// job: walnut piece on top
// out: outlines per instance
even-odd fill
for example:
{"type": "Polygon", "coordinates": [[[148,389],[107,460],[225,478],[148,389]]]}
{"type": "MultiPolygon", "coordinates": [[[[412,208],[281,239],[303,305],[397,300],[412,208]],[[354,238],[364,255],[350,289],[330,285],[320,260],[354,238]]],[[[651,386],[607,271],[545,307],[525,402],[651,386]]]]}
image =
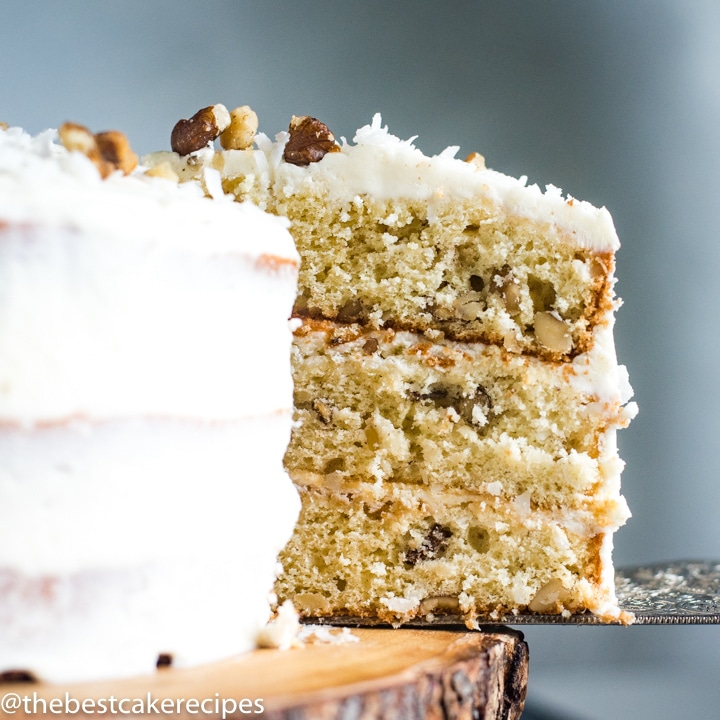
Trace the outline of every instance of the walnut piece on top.
{"type": "Polygon", "coordinates": [[[328,152],[336,152],[340,150],[336,143],[334,135],[326,125],[317,119],[309,116],[293,116],[289,128],[290,136],[284,149],[283,158],[286,162],[301,166],[306,166],[323,158],[328,152]]]}
{"type": "Polygon", "coordinates": [[[178,120],[171,133],[171,146],[173,151],[181,155],[188,155],[203,148],[220,136],[231,123],[231,115],[225,106],[221,104],[215,104],[201,109],[190,118],[178,120]]]}
{"type": "Polygon", "coordinates": [[[116,170],[120,170],[126,175],[132,172],[138,164],[138,157],[132,150],[126,137],[123,133],[113,130],[94,134],[86,127],[77,123],[67,122],[58,128],[58,134],[60,141],[68,151],[77,151],[87,156],[96,166],[102,178],[106,177],[116,170]]]}
{"type": "Polygon", "coordinates": [[[241,106],[230,111],[230,122],[226,129],[220,134],[220,143],[223,149],[228,150],[244,150],[249,148],[253,145],[258,126],[258,118],[256,113],[248,106],[241,106]]]}

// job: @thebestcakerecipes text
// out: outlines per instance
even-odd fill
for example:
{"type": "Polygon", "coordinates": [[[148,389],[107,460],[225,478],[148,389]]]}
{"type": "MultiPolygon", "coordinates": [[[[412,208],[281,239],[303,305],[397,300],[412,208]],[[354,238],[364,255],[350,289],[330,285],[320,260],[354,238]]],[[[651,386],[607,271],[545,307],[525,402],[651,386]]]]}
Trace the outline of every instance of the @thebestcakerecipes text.
{"type": "Polygon", "coordinates": [[[104,698],[76,698],[69,691],[52,698],[43,697],[36,691],[23,693],[8,692],[0,696],[0,717],[25,716],[50,717],[55,716],[91,715],[115,717],[130,716],[174,716],[181,715],[201,718],[209,716],[224,719],[241,715],[261,714],[265,711],[263,698],[241,698],[223,697],[217,692],[212,697],[196,698],[155,698],[150,692],[132,697],[120,697],[112,695],[104,698]]]}

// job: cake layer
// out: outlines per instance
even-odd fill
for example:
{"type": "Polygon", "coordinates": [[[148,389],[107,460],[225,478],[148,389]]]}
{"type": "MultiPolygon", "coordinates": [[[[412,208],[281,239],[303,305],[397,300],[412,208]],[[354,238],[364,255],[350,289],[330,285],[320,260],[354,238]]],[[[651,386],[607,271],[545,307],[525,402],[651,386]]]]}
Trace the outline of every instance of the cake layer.
{"type": "Polygon", "coordinates": [[[250,198],[273,213],[288,217],[302,260],[297,314],[421,331],[438,330],[455,339],[500,343],[513,351],[528,352],[558,359],[571,357],[592,347],[592,327],[612,305],[613,257],[618,241],[608,211],[563,195],[550,185],[546,191],[485,168],[483,164],[454,159],[455,147],[432,158],[388,133],[376,115],[371,125],[358,130],[354,144],[344,143],[318,161],[299,166],[282,159],[288,133],[280,133],[275,144],[260,136],[257,150],[201,151],[187,157],[162,152],[145,159],[152,164],[170,162],[180,177],[202,179],[205,167],[221,171],[224,189],[240,199],[250,198]]]}
{"type": "Polygon", "coordinates": [[[517,352],[530,352],[552,358],[570,357],[592,347],[592,328],[611,301],[612,256],[579,247],[549,222],[537,224],[491,207],[483,207],[482,197],[459,201],[449,189],[433,207],[401,197],[386,201],[351,195],[339,202],[328,202],[328,189],[310,178],[293,186],[291,197],[277,197],[276,211],[288,217],[303,261],[299,280],[300,292],[294,311],[299,315],[422,331],[437,330],[454,339],[495,343],[517,352]],[[315,232],[316,227],[328,228],[321,236],[315,232]]]}
{"type": "Polygon", "coordinates": [[[610,555],[613,528],[597,525],[591,516],[578,512],[535,513],[523,515],[506,503],[489,504],[475,497],[399,484],[387,487],[380,498],[369,483],[348,495],[314,488],[302,489],[302,512],[292,540],[281,555],[284,572],[276,584],[279,601],[290,597],[303,615],[319,617],[337,615],[376,617],[394,623],[425,615],[461,614],[471,626],[476,616],[496,616],[515,611],[555,613],[588,609],[607,620],[620,618],[615,602],[610,555]]]}
{"type": "Polygon", "coordinates": [[[486,495],[513,499],[520,495],[534,507],[607,505],[610,499],[624,509],[624,502],[617,500],[621,465],[616,457],[615,430],[627,423],[630,412],[623,407],[623,387],[598,386],[591,395],[585,378],[576,381],[573,365],[546,363],[529,356],[515,355],[497,347],[448,341],[429,342],[421,335],[307,320],[295,333],[293,352],[296,418],[292,441],[284,462],[295,482],[339,488],[349,481],[390,481],[467,489],[486,495]]]}

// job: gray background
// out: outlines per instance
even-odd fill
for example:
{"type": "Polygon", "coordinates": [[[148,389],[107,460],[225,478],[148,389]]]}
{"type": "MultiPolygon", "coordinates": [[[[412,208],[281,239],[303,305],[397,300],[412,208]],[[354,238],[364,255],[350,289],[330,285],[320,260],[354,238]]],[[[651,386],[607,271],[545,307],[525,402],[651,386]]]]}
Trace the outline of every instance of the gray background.
{"type": "MultiPolygon", "coordinates": [[[[494,169],[562,187],[566,192],[611,209],[623,246],[618,258],[619,292],[625,301],[616,325],[619,359],[628,366],[641,413],[621,438],[621,451],[627,463],[623,487],[635,516],[617,536],[616,563],[629,564],[686,557],[720,558],[720,488],[716,450],[720,443],[719,374],[720,247],[717,214],[720,171],[720,5],[717,0],[554,0],[313,2],[148,0],[47,2],[0,2],[0,119],[36,131],[72,119],[98,130],[123,129],[140,153],[167,148],[173,122],[210,103],[249,104],[259,113],[261,129],[271,135],[286,127],[291,114],[314,114],[347,139],[378,110],[397,136],[419,135],[418,146],[429,154],[459,143],[461,156],[479,149],[494,169]]],[[[555,718],[662,718],[717,717],[720,712],[720,627],[638,628],[537,628],[526,631],[531,651],[530,711],[547,708],[555,718]]]]}

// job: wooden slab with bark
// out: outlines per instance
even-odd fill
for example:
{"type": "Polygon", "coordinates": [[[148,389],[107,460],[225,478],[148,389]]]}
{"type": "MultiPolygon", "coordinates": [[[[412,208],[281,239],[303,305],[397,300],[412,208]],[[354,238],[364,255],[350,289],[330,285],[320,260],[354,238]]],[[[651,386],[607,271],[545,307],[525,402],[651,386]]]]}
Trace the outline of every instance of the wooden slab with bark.
{"type": "MultiPolygon", "coordinates": [[[[513,720],[521,716],[527,687],[528,649],[521,633],[503,627],[486,632],[459,630],[366,628],[351,630],[359,641],[336,644],[312,644],[288,650],[262,650],[192,670],[164,668],[147,677],[59,686],[40,683],[0,684],[0,696],[11,692],[34,698],[36,712],[40,701],[69,698],[89,701],[87,713],[73,712],[73,718],[96,718],[98,706],[91,705],[110,698],[155,702],[144,715],[133,712],[133,717],[158,717],[157,708],[175,709],[163,716],[191,720],[195,718],[246,718],[261,711],[265,720],[367,720],[378,718],[410,719],[414,718],[486,720],[513,720]]],[[[37,712],[26,713],[20,707],[9,718],[37,717],[37,712]]],[[[141,708],[126,702],[124,708],[141,708]]]]}

